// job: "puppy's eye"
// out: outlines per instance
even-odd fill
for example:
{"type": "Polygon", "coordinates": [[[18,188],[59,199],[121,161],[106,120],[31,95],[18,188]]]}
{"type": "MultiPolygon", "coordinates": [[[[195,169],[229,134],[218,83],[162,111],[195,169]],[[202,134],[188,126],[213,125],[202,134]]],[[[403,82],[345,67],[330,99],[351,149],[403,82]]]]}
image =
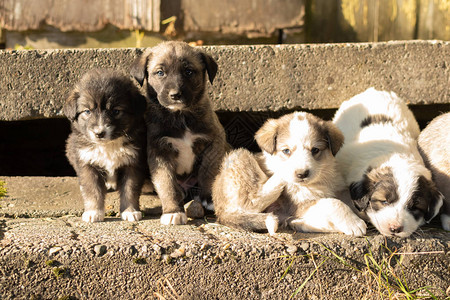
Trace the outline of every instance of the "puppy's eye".
{"type": "Polygon", "coordinates": [[[121,111],[117,109],[114,109],[111,111],[113,116],[118,116],[119,115],[121,111]]]}
{"type": "Polygon", "coordinates": [[[290,149],[286,148],[282,150],[282,153],[288,156],[292,153],[291,152],[290,149]]]}
{"type": "Polygon", "coordinates": [[[187,76],[192,76],[194,72],[192,69],[187,69],[186,68],[185,73],[187,76]]]}
{"type": "Polygon", "coordinates": [[[156,75],[160,77],[163,77],[165,75],[164,71],[160,70],[159,70],[155,72],[156,75]]]}
{"type": "Polygon", "coordinates": [[[314,146],[311,150],[312,155],[315,155],[319,153],[320,151],[320,149],[315,147],[314,146]]]}
{"type": "Polygon", "coordinates": [[[88,108],[86,111],[85,109],[82,113],[86,115],[90,115],[91,112],[88,108]]]}
{"type": "Polygon", "coordinates": [[[375,201],[384,206],[390,205],[389,204],[389,202],[387,200],[383,199],[384,200],[378,199],[371,199],[371,201],[375,201]]]}

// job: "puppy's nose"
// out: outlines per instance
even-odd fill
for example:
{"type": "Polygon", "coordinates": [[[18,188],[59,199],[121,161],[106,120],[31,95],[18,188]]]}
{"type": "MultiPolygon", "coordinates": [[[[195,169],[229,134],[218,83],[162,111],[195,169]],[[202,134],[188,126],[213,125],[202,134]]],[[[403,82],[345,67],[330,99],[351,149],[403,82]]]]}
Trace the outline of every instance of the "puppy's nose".
{"type": "Polygon", "coordinates": [[[308,177],[310,172],[309,170],[298,170],[300,171],[296,171],[296,174],[295,172],[297,178],[302,179],[304,179],[308,177]]]}
{"type": "Polygon", "coordinates": [[[98,128],[100,127],[96,128],[93,131],[96,137],[99,138],[104,138],[106,135],[106,130],[105,132],[104,128],[98,128]]]}
{"type": "Polygon", "coordinates": [[[102,132],[95,133],[95,134],[97,138],[101,138],[105,137],[106,133],[107,132],[102,131],[102,132]]]}
{"type": "Polygon", "coordinates": [[[396,224],[390,224],[389,227],[389,231],[390,229],[391,233],[399,233],[403,231],[403,226],[396,224]]]}
{"type": "Polygon", "coordinates": [[[170,91],[169,93],[169,97],[173,100],[180,100],[181,98],[181,92],[179,91],[177,91],[173,90],[175,91],[170,91]]]}

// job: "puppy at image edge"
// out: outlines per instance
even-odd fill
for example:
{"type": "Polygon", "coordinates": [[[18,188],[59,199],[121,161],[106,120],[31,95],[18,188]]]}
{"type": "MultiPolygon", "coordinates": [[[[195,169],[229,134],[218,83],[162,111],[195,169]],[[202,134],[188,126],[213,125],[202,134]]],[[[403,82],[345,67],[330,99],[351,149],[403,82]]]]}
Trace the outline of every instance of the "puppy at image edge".
{"type": "Polygon", "coordinates": [[[443,203],[443,198],[432,180],[431,173],[425,166],[417,147],[417,141],[420,131],[419,127],[412,113],[402,99],[392,92],[379,91],[371,88],[342,103],[335,115],[333,121],[345,136],[345,144],[336,156],[338,167],[345,179],[355,206],[359,209],[382,234],[387,236],[408,237],[421,225],[435,217],[443,203]]]}

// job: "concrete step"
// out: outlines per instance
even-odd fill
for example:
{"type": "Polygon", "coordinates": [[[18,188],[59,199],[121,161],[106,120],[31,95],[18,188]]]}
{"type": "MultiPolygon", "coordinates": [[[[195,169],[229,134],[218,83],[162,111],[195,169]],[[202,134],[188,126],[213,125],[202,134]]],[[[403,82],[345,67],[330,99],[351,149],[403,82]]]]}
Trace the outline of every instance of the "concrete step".
{"type": "MultiPolygon", "coordinates": [[[[448,297],[450,292],[450,235],[434,223],[423,228],[408,239],[388,238],[379,235],[372,227],[365,237],[355,238],[337,234],[325,234],[299,233],[285,230],[272,237],[267,234],[237,231],[215,223],[213,217],[191,220],[184,226],[163,226],[159,225],[160,204],[156,196],[144,195],[141,202],[145,216],[143,220],[135,223],[122,221],[117,217],[107,217],[104,223],[87,224],[81,221],[82,203],[75,177],[5,177],[8,195],[0,200],[0,299],[244,299],[288,299],[298,290],[297,299],[381,299],[405,297],[406,291],[416,296],[434,295],[438,300],[448,297]]],[[[117,194],[109,193],[106,205],[110,211],[118,211],[117,194]]]]}
{"type": "MultiPolygon", "coordinates": [[[[210,46],[203,48],[217,60],[219,67],[218,75],[209,91],[216,110],[237,112],[246,111],[277,111],[289,109],[324,109],[337,108],[342,102],[372,86],[380,89],[393,91],[413,105],[447,105],[445,110],[449,110],[450,100],[450,92],[448,83],[450,60],[450,43],[441,41],[399,41],[378,43],[251,46],[210,46]]],[[[0,51],[0,120],[15,120],[62,116],[62,105],[73,86],[84,73],[92,68],[105,67],[120,69],[127,71],[142,49],[126,48],[120,49],[29,50],[19,51],[0,51]]]]}

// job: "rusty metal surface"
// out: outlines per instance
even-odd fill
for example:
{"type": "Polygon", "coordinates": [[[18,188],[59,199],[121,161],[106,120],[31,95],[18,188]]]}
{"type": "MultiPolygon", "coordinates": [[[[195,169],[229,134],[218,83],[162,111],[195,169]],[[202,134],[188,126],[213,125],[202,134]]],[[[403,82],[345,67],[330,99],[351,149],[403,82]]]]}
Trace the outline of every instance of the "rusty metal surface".
{"type": "Polygon", "coordinates": [[[106,24],[111,24],[121,29],[137,29],[151,31],[159,31],[160,17],[160,0],[93,0],[95,1],[81,0],[76,1],[70,0],[60,0],[56,1],[52,0],[0,0],[0,26],[8,30],[20,31],[31,30],[38,30],[44,25],[51,25],[63,31],[96,31],[102,29],[106,24]]]}

